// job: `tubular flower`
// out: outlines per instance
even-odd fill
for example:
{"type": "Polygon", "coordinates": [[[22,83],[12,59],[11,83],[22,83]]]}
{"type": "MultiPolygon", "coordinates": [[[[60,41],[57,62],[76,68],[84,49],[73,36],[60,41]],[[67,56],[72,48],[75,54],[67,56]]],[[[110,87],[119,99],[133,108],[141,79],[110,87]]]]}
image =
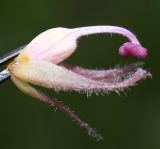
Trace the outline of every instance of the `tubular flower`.
{"type": "Polygon", "coordinates": [[[114,34],[118,34],[126,37],[130,41],[122,45],[119,49],[119,55],[127,57],[135,57],[141,59],[146,58],[147,54],[147,49],[143,48],[139,42],[135,35],[126,29],[120,27],[112,26],[91,26],[85,27],[71,29],[63,28],[54,28],[46,31],[42,33],[32,40],[22,51],[14,60],[14,61],[7,66],[11,75],[11,79],[20,90],[25,93],[37,99],[50,105],[55,107],[64,112],[71,118],[75,120],[78,125],[87,130],[88,134],[94,137],[98,140],[102,139],[101,135],[97,134],[95,130],[91,128],[88,124],[83,121],[73,112],[68,108],[63,105],[58,101],[50,98],[43,93],[32,87],[31,84],[41,86],[47,88],[53,89],[57,91],[61,90],[66,91],[76,91],[88,93],[93,93],[115,91],[117,92],[134,85],[139,81],[151,75],[150,73],[144,70],[137,64],[132,64],[125,66],[121,68],[116,68],[108,70],[92,70],[62,63],[66,59],[76,50],[77,44],[77,39],[83,36],[87,36],[93,34],[99,34],[97,33],[105,34],[109,33],[114,34]]]}

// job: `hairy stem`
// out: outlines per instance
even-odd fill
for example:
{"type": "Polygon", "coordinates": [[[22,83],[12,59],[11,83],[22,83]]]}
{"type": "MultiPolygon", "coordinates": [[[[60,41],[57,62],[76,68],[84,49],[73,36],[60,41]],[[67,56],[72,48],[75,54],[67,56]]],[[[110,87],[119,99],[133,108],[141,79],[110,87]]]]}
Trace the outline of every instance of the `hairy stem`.
{"type": "Polygon", "coordinates": [[[85,129],[88,133],[88,135],[89,135],[97,139],[97,141],[101,140],[104,138],[99,134],[97,134],[96,130],[92,128],[86,123],[79,118],[75,113],[58,101],[47,96],[43,93],[34,88],[29,84],[18,79],[12,75],[11,78],[12,80],[19,89],[23,92],[35,98],[40,101],[45,103],[63,112],[77,123],[80,127],[85,129]]]}

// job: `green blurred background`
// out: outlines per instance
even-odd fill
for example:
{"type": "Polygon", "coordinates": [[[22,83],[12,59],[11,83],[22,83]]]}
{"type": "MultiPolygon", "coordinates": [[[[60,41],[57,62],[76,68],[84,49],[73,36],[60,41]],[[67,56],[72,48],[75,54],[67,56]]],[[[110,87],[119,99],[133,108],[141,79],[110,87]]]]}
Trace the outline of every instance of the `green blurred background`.
{"type": "MultiPolygon", "coordinates": [[[[126,0],[100,0],[96,1],[86,0],[29,0],[25,1],[21,0],[6,0],[0,2],[0,55],[29,42],[33,38],[40,33],[50,28],[62,26],[63,27],[76,27],[92,25],[116,25],[126,27],[135,33],[145,47],[149,49],[149,56],[145,61],[145,68],[153,74],[153,78],[140,82],[138,86],[126,91],[127,97],[121,92],[121,97],[114,93],[103,96],[93,95],[87,99],[86,95],[81,95],[77,93],[57,93],[45,90],[50,96],[58,98],[65,104],[70,106],[80,117],[96,128],[103,136],[105,140],[98,142],[90,137],[63,113],[56,111],[50,107],[31,98],[19,91],[10,80],[0,85],[0,149],[88,149],[144,149],[160,149],[160,91],[159,87],[160,79],[159,75],[160,71],[156,63],[159,59],[160,51],[159,52],[160,0],[136,0],[132,1],[126,0]]],[[[93,68],[111,68],[118,64],[124,64],[138,61],[135,59],[126,59],[119,56],[117,49],[126,40],[121,37],[96,35],[86,38],[80,40],[78,49],[67,61],[68,63],[93,68]]]]}

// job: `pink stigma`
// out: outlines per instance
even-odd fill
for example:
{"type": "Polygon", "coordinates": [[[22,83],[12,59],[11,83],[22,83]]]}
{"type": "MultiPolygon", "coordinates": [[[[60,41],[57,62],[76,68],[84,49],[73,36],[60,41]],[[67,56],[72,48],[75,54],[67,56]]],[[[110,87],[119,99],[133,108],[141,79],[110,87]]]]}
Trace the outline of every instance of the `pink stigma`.
{"type": "Polygon", "coordinates": [[[145,59],[147,57],[148,53],[147,49],[142,47],[141,45],[137,45],[131,42],[128,42],[124,44],[119,48],[119,53],[121,56],[130,57],[135,57],[141,59],[145,59]]]}

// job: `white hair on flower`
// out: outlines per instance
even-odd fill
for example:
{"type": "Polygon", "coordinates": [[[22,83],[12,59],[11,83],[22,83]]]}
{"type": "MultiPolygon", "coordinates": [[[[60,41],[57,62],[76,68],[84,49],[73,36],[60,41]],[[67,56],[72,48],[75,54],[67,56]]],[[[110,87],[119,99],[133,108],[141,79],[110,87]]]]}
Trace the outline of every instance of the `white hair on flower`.
{"type": "Polygon", "coordinates": [[[30,85],[31,84],[53,89],[57,91],[59,90],[68,91],[76,91],[86,93],[111,92],[109,91],[120,91],[136,84],[140,80],[144,79],[152,74],[144,70],[137,64],[132,64],[125,66],[121,68],[116,68],[108,70],[91,70],[75,66],[61,63],[72,54],[76,50],[77,44],[77,39],[83,36],[100,33],[105,34],[109,33],[112,34],[118,34],[126,37],[129,41],[120,47],[119,52],[120,56],[130,56],[142,59],[146,58],[148,51],[144,48],[143,48],[138,40],[135,35],[126,29],[120,27],[112,26],[90,26],[88,27],[84,27],[71,29],[63,28],[54,28],[46,31],[42,33],[32,40],[14,60],[14,61],[7,66],[11,75],[11,79],[20,90],[25,93],[39,100],[57,108],[65,113],[77,123],[81,127],[87,130],[88,134],[92,136],[98,140],[102,140],[102,136],[96,133],[95,129],[92,129],[88,124],[83,121],[73,112],[68,108],[64,106],[58,101],[50,98],[30,85]]]}

